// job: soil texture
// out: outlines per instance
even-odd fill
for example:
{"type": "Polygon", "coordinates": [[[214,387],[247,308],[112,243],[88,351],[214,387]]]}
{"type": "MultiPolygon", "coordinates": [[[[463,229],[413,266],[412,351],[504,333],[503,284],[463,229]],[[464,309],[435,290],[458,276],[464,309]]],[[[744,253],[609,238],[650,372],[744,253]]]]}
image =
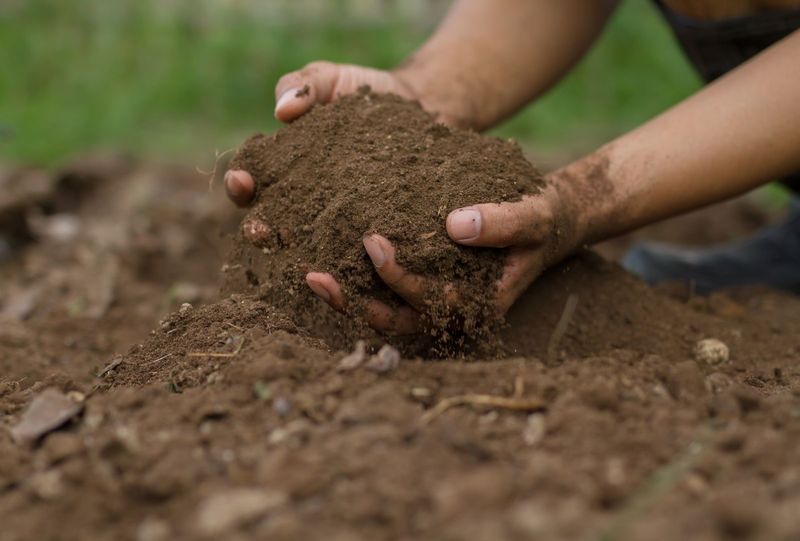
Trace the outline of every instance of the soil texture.
{"type": "MultiPolygon", "coordinates": [[[[233,294],[216,295],[218,274],[234,241],[218,232],[236,232],[242,216],[202,179],[179,168],[108,157],[82,159],[57,171],[5,170],[0,174],[5,200],[2,235],[9,249],[0,270],[0,541],[83,539],[153,541],[172,539],[467,540],[792,540],[800,538],[800,305],[796,296],[755,288],[698,296],[682,290],[652,289],[591,252],[582,254],[547,272],[513,309],[502,337],[503,353],[469,361],[403,356],[397,364],[352,363],[353,341],[340,347],[320,339],[313,327],[248,286],[233,294]],[[706,357],[696,351],[697,342],[713,338],[727,345],[728,356],[706,357]],[[15,440],[35,403],[44,432],[15,440]],[[35,198],[17,191],[28,174],[44,180],[35,198]]],[[[331,309],[316,299],[307,301],[307,319],[328,319],[331,309]]],[[[680,241],[696,227],[663,227],[659,238],[680,241]]],[[[740,213],[717,210],[715,221],[741,227],[740,213]]],[[[383,345],[378,336],[365,342],[367,356],[383,345]]]]}

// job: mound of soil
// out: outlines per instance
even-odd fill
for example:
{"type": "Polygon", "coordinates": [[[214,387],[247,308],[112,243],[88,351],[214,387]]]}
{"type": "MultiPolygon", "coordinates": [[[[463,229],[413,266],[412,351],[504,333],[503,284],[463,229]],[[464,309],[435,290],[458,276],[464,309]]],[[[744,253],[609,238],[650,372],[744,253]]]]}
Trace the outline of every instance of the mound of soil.
{"type": "MultiPolygon", "coordinates": [[[[429,292],[434,328],[457,328],[473,339],[493,336],[496,322],[491,293],[502,271],[504,253],[500,250],[467,248],[450,241],[443,225],[449,211],[476,203],[512,201],[541,190],[541,176],[524,157],[518,144],[440,125],[417,104],[393,95],[374,94],[364,87],[361,92],[319,107],[273,135],[253,135],[239,150],[229,167],[249,171],[258,185],[255,205],[245,220],[230,266],[239,266],[251,285],[259,285],[261,294],[278,305],[290,307],[296,314],[318,309],[303,279],[308,270],[330,272],[342,285],[350,301],[350,315],[360,315],[364,298],[377,298],[396,304],[400,301],[377,276],[363,248],[362,239],[368,233],[380,233],[397,247],[398,261],[410,272],[427,274],[456,285],[465,296],[458,323],[444,305],[439,288],[429,292]],[[256,249],[268,257],[254,259],[256,249]]],[[[453,338],[450,334],[438,337],[445,341],[453,338]]]]}

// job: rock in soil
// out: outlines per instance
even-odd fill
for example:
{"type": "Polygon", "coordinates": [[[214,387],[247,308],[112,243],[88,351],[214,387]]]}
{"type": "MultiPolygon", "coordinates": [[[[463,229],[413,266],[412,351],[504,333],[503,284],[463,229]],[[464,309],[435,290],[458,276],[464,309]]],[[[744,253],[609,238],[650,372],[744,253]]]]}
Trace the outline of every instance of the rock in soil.
{"type": "Polygon", "coordinates": [[[400,352],[395,348],[387,344],[380,348],[380,350],[367,361],[364,368],[377,373],[384,373],[393,371],[399,366],[401,358],[400,352]]]}
{"type": "Polygon", "coordinates": [[[213,538],[226,533],[235,528],[257,519],[286,503],[287,499],[286,495],[280,492],[251,488],[239,488],[216,493],[201,503],[198,511],[197,522],[198,533],[213,538]]]}
{"type": "Polygon", "coordinates": [[[730,355],[728,346],[723,342],[717,339],[710,338],[698,341],[695,348],[695,357],[697,361],[710,365],[714,365],[728,361],[730,355]]]}

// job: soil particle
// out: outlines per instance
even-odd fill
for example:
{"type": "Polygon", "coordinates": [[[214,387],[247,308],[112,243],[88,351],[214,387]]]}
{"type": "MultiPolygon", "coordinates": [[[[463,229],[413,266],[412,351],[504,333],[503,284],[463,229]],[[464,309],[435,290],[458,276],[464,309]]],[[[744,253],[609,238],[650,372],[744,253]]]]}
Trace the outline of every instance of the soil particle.
{"type": "Polygon", "coordinates": [[[300,313],[319,310],[303,280],[306,271],[329,272],[340,282],[349,300],[348,311],[360,317],[365,299],[376,298],[397,306],[399,300],[377,276],[361,244],[365,234],[380,233],[396,247],[398,260],[408,271],[436,277],[441,282],[425,294],[434,320],[431,330],[446,329],[453,331],[438,337],[443,350],[451,351],[465,339],[489,339],[496,324],[491,295],[503,267],[504,251],[463,247],[450,241],[443,225],[449,211],[476,203],[519,200],[523,194],[535,194],[541,189],[541,177],[515,144],[438,124],[419,105],[392,95],[375,94],[366,89],[355,95],[343,97],[328,105],[320,106],[272,136],[256,135],[243,144],[230,166],[251,172],[257,184],[257,199],[245,222],[231,262],[256,276],[260,295],[300,313]],[[455,284],[462,293],[458,319],[445,304],[441,287],[446,283],[455,284]]]}

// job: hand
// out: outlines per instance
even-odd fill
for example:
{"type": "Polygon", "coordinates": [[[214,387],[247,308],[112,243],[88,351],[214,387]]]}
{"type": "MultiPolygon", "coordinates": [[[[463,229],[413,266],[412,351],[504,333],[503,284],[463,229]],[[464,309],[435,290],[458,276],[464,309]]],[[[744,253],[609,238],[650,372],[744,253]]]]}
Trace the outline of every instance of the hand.
{"type": "MultiPolygon", "coordinates": [[[[338,64],[327,62],[312,62],[300,70],[283,76],[276,85],[275,94],[276,100],[275,117],[282,122],[289,122],[303,115],[315,104],[322,104],[330,102],[340,95],[354,93],[362,85],[369,85],[373,91],[384,93],[393,93],[409,99],[422,101],[415,93],[411,86],[397,73],[352,65],[338,64]]],[[[252,200],[255,187],[252,176],[245,171],[234,170],[226,172],[224,180],[226,191],[230,199],[238,206],[248,206],[252,200]]]]}
{"type": "MultiPolygon", "coordinates": [[[[508,248],[505,268],[497,284],[495,302],[498,315],[504,315],[517,299],[542,272],[577,248],[580,244],[569,209],[558,190],[551,183],[541,194],[527,197],[520,202],[493,204],[479,204],[455,210],[448,215],[446,225],[448,234],[453,241],[466,246],[508,248]]],[[[407,305],[395,309],[378,300],[367,301],[364,315],[368,324],[377,330],[392,334],[411,334],[423,330],[425,323],[425,298],[433,288],[440,288],[451,310],[458,311],[459,293],[453,285],[439,282],[436,277],[413,274],[406,271],[396,262],[396,250],[389,241],[380,235],[374,234],[363,238],[364,247],[378,274],[390,288],[406,301],[407,305]]],[[[306,275],[307,283],[314,292],[336,310],[344,312],[348,304],[339,283],[328,273],[313,272],[306,275]]]]}

